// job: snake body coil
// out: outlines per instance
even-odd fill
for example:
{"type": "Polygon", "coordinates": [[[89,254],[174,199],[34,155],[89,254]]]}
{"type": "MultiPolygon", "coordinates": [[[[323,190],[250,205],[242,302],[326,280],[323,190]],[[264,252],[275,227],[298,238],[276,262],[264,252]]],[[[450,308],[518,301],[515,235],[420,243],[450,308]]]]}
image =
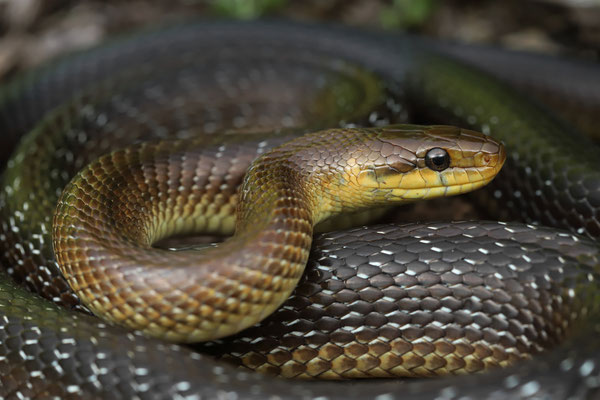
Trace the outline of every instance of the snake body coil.
{"type": "Polygon", "coordinates": [[[253,158],[236,145],[219,147],[220,156],[206,149],[206,140],[168,142],[125,149],[101,158],[73,180],[61,196],[54,222],[54,250],[62,271],[78,295],[94,313],[155,336],[180,341],[210,340],[230,335],[255,324],[269,315],[288,297],[304,270],[310,249],[314,225],[333,214],[465,192],[483,186],[496,176],[505,160],[504,148],[492,139],[476,132],[441,126],[424,129],[413,126],[396,126],[379,129],[337,129],[304,135],[264,154],[249,167],[242,162],[253,158]],[[219,218],[209,209],[203,208],[201,204],[230,203],[236,189],[215,181],[240,180],[231,174],[234,168],[248,172],[240,189],[235,235],[219,246],[205,251],[166,253],[150,246],[162,237],[189,232],[202,232],[208,218],[219,218]],[[440,152],[439,166],[429,165],[432,153],[440,152]],[[205,186],[217,186],[211,196],[204,196],[205,186]],[[213,159],[219,160],[219,171],[207,166],[213,159]]]}
{"type": "MultiPolygon", "coordinates": [[[[516,224],[465,223],[360,229],[317,239],[330,245],[316,249],[306,278],[282,310],[262,323],[280,332],[256,330],[207,345],[209,351],[226,346],[239,363],[286,376],[348,377],[353,375],[379,376],[410,370],[417,375],[430,375],[439,368],[477,370],[493,364],[488,344],[502,344],[504,348],[537,351],[561,344],[546,356],[482,375],[472,382],[467,377],[408,383],[292,383],[232,369],[186,349],[109,327],[86,315],[74,315],[30,295],[8,282],[2,282],[2,393],[9,397],[156,397],[204,395],[213,398],[342,398],[368,396],[389,400],[410,393],[423,398],[569,396],[591,396],[599,387],[597,301],[598,247],[593,239],[516,224]]],[[[404,120],[413,107],[426,122],[456,122],[498,137],[507,144],[507,173],[501,174],[489,197],[500,207],[510,193],[511,210],[531,221],[572,229],[593,238],[600,233],[598,218],[600,176],[595,167],[597,150],[563,123],[486,75],[455,62],[420,40],[297,24],[220,22],[192,24],[138,36],[60,61],[5,90],[2,100],[0,122],[9,147],[30,130],[7,165],[0,200],[0,238],[6,247],[2,260],[10,275],[47,298],[75,308],[82,307],[57,268],[51,244],[52,214],[62,190],[79,169],[106,152],[145,139],[191,138],[203,133],[202,144],[213,149],[208,166],[219,171],[221,154],[228,149],[213,132],[227,132],[235,148],[240,131],[248,137],[269,129],[301,127],[305,130],[357,123],[380,125],[404,120]]],[[[200,205],[223,215],[203,221],[210,231],[221,232],[232,228],[233,203],[211,202],[200,205]]],[[[174,231],[173,227],[153,226],[152,220],[118,220],[137,241],[143,231],[160,236],[174,231]],[[141,231],[140,221],[153,229],[141,231]]],[[[118,301],[121,294],[85,269],[75,283],[94,282],[118,301]]],[[[217,186],[232,192],[239,182],[227,175],[222,182],[209,182],[208,197],[218,198],[217,186]]],[[[77,265],[83,250],[59,250],[59,256],[77,265]]],[[[57,230],[70,229],[69,212],[58,218],[57,230]]],[[[271,146],[268,141],[258,141],[254,155],[271,146]]],[[[512,362],[515,353],[512,349],[498,358],[512,362]]],[[[126,187],[118,174],[113,177],[113,187],[126,187]]],[[[250,219],[252,228],[264,223],[259,216],[250,219]]],[[[136,205],[138,212],[145,208],[144,197],[136,205]]],[[[187,276],[183,270],[179,282],[185,286],[187,276]]],[[[93,187],[93,175],[83,179],[93,187]]],[[[168,168],[158,175],[172,177],[168,168]]],[[[377,180],[376,171],[366,177],[377,180]]]]}

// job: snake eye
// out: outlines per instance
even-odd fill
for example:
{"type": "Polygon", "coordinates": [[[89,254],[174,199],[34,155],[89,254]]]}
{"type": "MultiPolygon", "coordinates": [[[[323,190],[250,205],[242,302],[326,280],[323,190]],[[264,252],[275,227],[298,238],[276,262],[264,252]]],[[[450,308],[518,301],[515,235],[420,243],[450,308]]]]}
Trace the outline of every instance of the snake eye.
{"type": "Polygon", "coordinates": [[[442,171],[449,167],[450,161],[450,157],[446,150],[439,148],[433,148],[426,153],[425,160],[426,166],[435,171],[442,171]]]}

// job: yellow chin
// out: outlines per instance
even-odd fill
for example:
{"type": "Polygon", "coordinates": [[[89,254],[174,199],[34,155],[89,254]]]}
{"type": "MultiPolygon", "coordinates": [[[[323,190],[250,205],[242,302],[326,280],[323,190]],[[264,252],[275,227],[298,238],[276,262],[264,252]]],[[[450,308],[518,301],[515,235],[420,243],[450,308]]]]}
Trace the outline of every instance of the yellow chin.
{"type": "Polygon", "coordinates": [[[379,176],[372,170],[366,170],[358,171],[357,175],[358,177],[357,181],[360,186],[367,187],[385,189],[392,189],[401,188],[407,190],[433,188],[444,185],[440,173],[427,169],[416,169],[410,172],[389,174],[383,176],[379,176]]]}
{"type": "Polygon", "coordinates": [[[401,200],[409,200],[428,199],[445,196],[450,196],[457,195],[469,192],[484,186],[490,182],[494,177],[482,179],[480,175],[478,180],[462,184],[440,185],[432,187],[424,187],[412,189],[401,188],[391,189],[392,196],[401,200]]]}

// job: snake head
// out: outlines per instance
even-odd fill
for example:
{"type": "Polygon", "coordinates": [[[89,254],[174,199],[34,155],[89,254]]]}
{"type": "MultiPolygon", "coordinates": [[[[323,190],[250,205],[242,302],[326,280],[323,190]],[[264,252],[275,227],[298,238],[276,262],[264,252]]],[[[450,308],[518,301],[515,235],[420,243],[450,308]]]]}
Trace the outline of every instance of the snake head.
{"type": "Polygon", "coordinates": [[[393,125],[381,128],[350,128],[332,129],[309,134],[287,143],[267,153],[254,163],[250,169],[240,193],[243,200],[249,204],[258,204],[263,195],[251,187],[280,188],[287,193],[284,197],[296,192],[311,203],[315,222],[342,212],[355,211],[361,209],[469,192],[490,182],[500,170],[505,160],[505,151],[501,143],[481,133],[450,126],[393,125]],[[280,177],[280,183],[265,184],[271,177],[280,177]]]}
{"type": "Polygon", "coordinates": [[[499,172],[506,158],[504,147],[501,143],[481,133],[451,126],[433,126],[396,125],[380,128],[343,130],[336,132],[337,138],[352,134],[361,140],[348,141],[343,147],[342,154],[334,163],[338,166],[336,175],[331,175],[325,180],[328,190],[322,201],[328,215],[341,211],[350,211],[354,209],[454,195],[469,192],[488,184],[499,172]]]}
{"type": "Polygon", "coordinates": [[[359,186],[383,191],[390,197],[406,200],[423,199],[460,194],[472,191],[489,183],[499,172],[506,158],[504,147],[501,143],[482,133],[450,126],[427,126],[401,125],[382,129],[376,137],[369,144],[370,151],[379,155],[376,159],[363,165],[357,172],[356,181],[359,186]]]}

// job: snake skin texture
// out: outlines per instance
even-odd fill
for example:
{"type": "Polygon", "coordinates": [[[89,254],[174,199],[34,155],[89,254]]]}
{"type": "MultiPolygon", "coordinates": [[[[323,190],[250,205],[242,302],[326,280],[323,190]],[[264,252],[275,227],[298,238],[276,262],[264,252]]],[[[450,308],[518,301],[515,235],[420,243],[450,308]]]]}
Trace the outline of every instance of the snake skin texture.
{"type": "Polygon", "coordinates": [[[230,144],[207,150],[206,140],[173,142],[169,141],[130,147],[103,157],[85,169],[70,182],[59,200],[53,226],[54,250],[62,272],[78,296],[94,314],[153,336],[178,342],[198,342],[230,335],[257,323],[278,308],[295,287],[308,260],[314,225],[334,215],[375,207],[468,192],[483,186],[495,177],[506,159],[503,145],[480,133],[447,126],[418,127],[413,125],[396,125],[382,128],[344,128],[310,133],[270,150],[250,164],[269,143],[262,141],[249,150],[248,145],[230,144]],[[215,221],[234,212],[237,203],[235,236],[219,245],[202,252],[166,252],[151,246],[161,238],[193,232],[213,232],[215,221]],[[426,160],[432,148],[449,156],[449,163],[440,171],[431,169],[426,160]]]}
{"type": "MultiPolygon", "coordinates": [[[[530,232],[526,226],[487,223],[480,227],[472,223],[416,225],[404,228],[384,225],[322,235],[317,242],[318,253],[313,256],[309,270],[291,298],[269,319],[242,334],[206,346],[212,350],[251,368],[288,377],[352,377],[433,376],[439,368],[449,367],[457,371],[478,372],[489,366],[505,366],[516,360],[558,345],[581,316],[581,299],[570,296],[568,286],[557,282],[580,273],[559,261],[561,249],[576,238],[564,233],[554,233],[547,240],[529,247],[527,242],[542,232],[530,232]],[[565,312],[573,319],[563,324],[556,324],[556,315],[565,312]],[[320,328],[311,335],[306,335],[304,324],[320,328]],[[469,241],[471,235],[480,237],[475,246],[469,241]],[[282,351],[292,347],[294,352],[282,351]]],[[[593,241],[573,251],[574,263],[578,263],[579,251],[593,250],[593,241]]],[[[591,286],[597,285],[594,269],[596,260],[590,259],[591,286]]],[[[592,302],[587,314],[599,306],[592,302]]]]}
{"type": "Polygon", "coordinates": [[[330,251],[316,246],[303,282],[279,312],[262,323],[273,326],[280,336],[258,327],[233,338],[203,345],[208,353],[227,347],[226,359],[281,376],[343,378],[353,369],[370,376],[415,372],[421,376],[430,376],[441,363],[454,367],[461,363],[452,354],[466,355],[464,365],[473,370],[498,364],[489,360],[490,350],[508,362],[520,357],[512,349],[544,351],[532,359],[479,375],[413,381],[381,380],[374,382],[294,382],[236,369],[185,348],[125,332],[86,315],[62,309],[6,280],[2,284],[1,318],[0,393],[6,398],[346,398],[375,398],[379,400],[402,398],[597,398],[600,379],[598,346],[597,245],[594,239],[599,233],[600,182],[596,165],[599,155],[594,145],[558,119],[493,78],[454,61],[419,39],[294,23],[261,22],[255,23],[203,22],[141,34],[57,62],[5,88],[0,99],[0,123],[7,144],[2,150],[6,156],[27,131],[37,131],[37,139],[21,141],[19,155],[8,161],[0,197],[2,262],[13,280],[66,307],[82,308],[58,270],[51,248],[51,215],[63,187],[80,168],[108,150],[145,139],[183,138],[225,131],[250,132],[299,127],[303,130],[353,124],[377,125],[407,120],[428,123],[452,123],[480,130],[506,142],[507,162],[494,187],[482,196],[494,213],[516,215],[521,219],[569,229],[582,236],[555,229],[490,222],[452,224],[446,223],[361,229],[316,238],[316,245],[331,245],[330,251]],[[375,363],[373,355],[389,347],[394,354],[375,363]],[[468,347],[462,339],[468,335],[481,343],[468,347]],[[446,344],[435,342],[442,335],[449,338],[446,344]],[[374,327],[385,333],[373,336],[374,327]]]}
{"type": "Polygon", "coordinates": [[[577,61],[539,54],[535,54],[478,46],[470,46],[435,42],[431,41],[430,44],[446,54],[459,58],[486,71],[520,89],[552,109],[552,111],[574,124],[597,142],[599,133],[595,121],[595,117],[600,109],[600,83],[597,78],[598,70],[597,64],[592,62],[577,61]]]}
{"type": "MultiPolygon", "coordinates": [[[[301,375],[304,368],[301,359],[286,360],[277,355],[268,357],[252,355],[257,348],[277,348],[277,343],[291,342],[308,351],[331,336],[339,338],[335,344],[341,350],[327,349],[330,354],[339,354],[340,365],[354,363],[366,365],[360,345],[344,347],[344,343],[353,336],[365,339],[372,328],[393,313],[396,318],[417,323],[412,329],[436,328],[434,306],[428,319],[426,310],[409,308],[401,312],[395,298],[414,305],[421,299],[436,299],[436,286],[425,282],[412,286],[415,297],[410,297],[392,281],[412,279],[401,270],[423,270],[427,260],[435,261],[426,273],[454,283],[451,287],[458,294],[439,298],[450,308],[465,306],[462,316],[441,312],[447,330],[452,330],[452,318],[461,323],[470,318],[470,331],[479,335],[481,323],[488,341],[493,338],[496,325],[511,324],[509,340],[520,346],[535,338],[538,324],[549,309],[536,316],[522,310],[523,303],[552,294],[558,285],[566,289],[565,301],[573,306],[580,300],[569,296],[568,291],[580,285],[577,278],[583,272],[594,277],[586,282],[593,293],[597,287],[598,249],[594,241],[554,229],[493,222],[466,222],[457,224],[439,223],[361,228],[316,238],[307,272],[292,296],[277,313],[246,334],[214,344],[215,348],[232,346],[232,355],[262,365],[261,370],[276,372],[287,369],[301,375]],[[326,314],[329,332],[305,334],[303,325],[310,325],[311,319],[326,314]],[[484,285],[473,286],[471,280],[494,280],[496,284],[486,297],[484,285]],[[515,280],[525,274],[530,282],[514,292],[515,280]],[[389,255],[391,248],[395,251],[395,262],[375,266],[389,255]],[[497,311],[488,323],[481,310],[489,308],[497,311]],[[558,276],[564,282],[552,283],[548,278],[558,276]],[[276,329],[263,336],[266,326],[276,329]],[[368,288],[368,282],[385,282],[368,288]],[[369,313],[361,314],[365,306],[369,313]],[[506,295],[507,287],[513,295],[506,295]]],[[[598,324],[588,326],[596,330],[571,339],[543,356],[482,375],[412,381],[382,380],[374,382],[297,382],[243,371],[183,348],[109,326],[90,316],[69,312],[3,280],[2,287],[0,366],[3,395],[7,398],[130,398],[153,399],[174,398],[255,399],[372,398],[380,400],[441,398],[445,399],[472,398],[484,399],[513,398],[595,398],[598,394],[599,365],[597,344],[598,324]]],[[[392,335],[401,328],[390,320],[387,331],[392,335]]],[[[335,363],[335,356],[320,359],[320,364],[335,363]]],[[[389,342],[384,336],[380,341],[383,347],[389,342]]],[[[410,349],[403,356],[410,358],[410,349]]],[[[476,351],[465,346],[464,351],[476,351]]],[[[541,341],[558,339],[547,337],[541,341]]]]}

